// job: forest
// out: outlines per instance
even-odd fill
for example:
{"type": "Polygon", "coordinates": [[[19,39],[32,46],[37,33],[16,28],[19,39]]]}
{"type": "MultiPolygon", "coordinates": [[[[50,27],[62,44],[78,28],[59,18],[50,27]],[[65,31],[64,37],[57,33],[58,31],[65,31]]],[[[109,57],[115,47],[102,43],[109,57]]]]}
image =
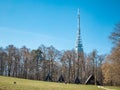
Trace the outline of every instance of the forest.
{"type": "MultiPolygon", "coordinates": [[[[48,47],[42,44],[37,49],[32,50],[24,46],[20,48],[16,48],[18,47],[13,45],[8,45],[6,48],[0,47],[0,75],[5,76],[15,77],[28,79],[37,80],[38,80],[58,82],[60,77],[63,77],[65,81],[69,83],[73,83],[75,82],[75,78],[80,78],[81,83],[84,85],[87,79],[90,75],[94,75],[95,77],[95,85],[97,81],[98,83],[102,85],[113,85],[120,86],[120,23],[116,24],[113,30],[113,31],[109,37],[113,46],[111,49],[111,52],[107,55],[99,55],[97,50],[96,49],[87,54],[84,51],[84,54],[80,54],[79,57],[83,57],[79,59],[81,60],[76,60],[76,56],[75,51],[74,49],[60,51],[53,46],[52,45],[48,47]],[[47,77],[49,76],[52,77],[48,80],[47,77]]],[[[103,46],[104,48],[104,43],[103,46]]]]}

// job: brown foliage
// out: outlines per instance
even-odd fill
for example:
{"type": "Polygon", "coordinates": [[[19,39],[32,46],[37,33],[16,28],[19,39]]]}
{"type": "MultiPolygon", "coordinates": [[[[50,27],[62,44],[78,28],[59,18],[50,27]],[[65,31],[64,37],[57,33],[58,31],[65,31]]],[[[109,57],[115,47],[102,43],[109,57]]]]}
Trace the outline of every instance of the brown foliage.
{"type": "Polygon", "coordinates": [[[103,74],[104,78],[104,82],[105,84],[116,85],[120,85],[120,23],[118,23],[115,28],[115,31],[111,33],[110,39],[112,40],[115,45],[113,49],[112,50],[111,54],[107,57],[106,62],[103,64],[102,69],[103,74]]]}

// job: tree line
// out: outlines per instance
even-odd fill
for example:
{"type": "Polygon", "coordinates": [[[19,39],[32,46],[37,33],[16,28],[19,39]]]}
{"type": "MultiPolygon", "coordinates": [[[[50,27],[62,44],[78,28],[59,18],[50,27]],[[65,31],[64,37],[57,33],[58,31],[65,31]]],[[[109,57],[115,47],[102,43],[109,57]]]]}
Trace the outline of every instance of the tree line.
{"type": "Polygon", "coordinates": [[[74,49],[72,50],[59,51],[53,46],[45,47],[47,46],[41,45],[38,48],[38,49],[31,50],[25,46],[18,48],[13,45],[8,45],[6,48],[0,47],[0,75],[7,76],[9,76],[21,78],[36,80],[46,80],[46,78],[49,74],[51,76],[51,80],[56,82],[62,74],[63,78],[64,76],[65,81],[70,83],[74,83],[76,77],[80,78],[81,83],[83,83],[84,85],[85,82],[91,74],[94,75],[95,79],[95,85],[97,81],[98,82],[102,85],[104,84],[109,85],[120,85],[120,60],[120,24],[118,24],[115,26],[115,30],[111,33],[110,38],[113,41],[114,45],[112,50],[110,54],[108,55],[98,55],[98,51],[97,50],[93,50],[93,51],[87,54],[80,54],[79,57],[82,57],[78,59],[80,60],[76,60],[76,54],[74,49]]]}
{"type": "Polygon", "coordinates": [[[83,60],[79,60],[79,62],[76,61],[76,55],[74,50],[72,50],[60,51],[53,47],[54,46],[47,47],[43,45],[41,45],[38,49],[34,50],[30,50],[30,49],[24,46],[22,48],[18,48],[13,45],[9,45],[5,48],[0,47],[0,75],[16,77],[28,79],[41,80],[45,80],[45,79],[50,72],[52,79],[52,81],[57,81],[61,75],[63,76],[66,81],[70,83],[74,83],[74,81],[77,75],[77,71],[79,67],[79,77],[81,80],[83,84],[90,74],[94,74],[95,71],[98,75],[97,76],[100,82],[102,82],[99,77],[102,77],[100,76],[103,75],[98,73],[102,73],[100,68],[104,59],[104,56],[102,55],[97,55],[97,51],[95,50],[89,54],[88,55],[84,55],[84,62],[83,60]]]}

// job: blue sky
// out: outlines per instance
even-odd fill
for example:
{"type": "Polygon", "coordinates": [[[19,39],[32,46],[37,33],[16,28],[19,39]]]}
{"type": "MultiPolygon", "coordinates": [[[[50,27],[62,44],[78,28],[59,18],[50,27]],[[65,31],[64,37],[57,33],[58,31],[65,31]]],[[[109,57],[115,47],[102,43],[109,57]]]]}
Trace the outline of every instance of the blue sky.
{"type": "Polygon", "coordinates": [[[92,51],[93,49],[97,49],[100,54],[105,54],[110,52],[112,46],[111,42],[108,38],[108,37],[113,30],[115,24],[119,22],[120,20],[120,0],[0,0],[0,47],[5,47],[9,45],[9,44],[13,44],[17,47],[28,46],[26,47],[33,49],[37,49],[42,43],[46,46],[48,46],[52,45],[59,50],[65,50],[72,49],[75,47],[75,43],[77,30],[77,9],[80,8],[80,19],[81,35],[84,51],[84,52],[88,53],[92,51]]]}

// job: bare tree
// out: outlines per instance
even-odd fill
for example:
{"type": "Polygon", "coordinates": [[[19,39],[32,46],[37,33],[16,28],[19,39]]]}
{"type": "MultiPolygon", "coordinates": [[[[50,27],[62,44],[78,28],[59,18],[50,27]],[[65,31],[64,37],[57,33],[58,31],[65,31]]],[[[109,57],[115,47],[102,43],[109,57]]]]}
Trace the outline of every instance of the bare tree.
{"type": "Polygon", "coordinates": [[[41,71],[42,75],[42,80],[45,80],[47,74],[46,70],[47,72],[47,64],[48,66],[46,57],[47,51],[47,47],[46,47],[43,45],[42,45],[38,48],[41,50],[42,54],[42,73],[41,71]]]}
{"type": "Polygon", "coordinates": [[[51,76],[54,80],[55,81],[54,77],[55,78],[56,77],[55,72],[54,66],[55,64],[54,65],[55,61],[58,61],[59,51],[52,46],[51,46],[47,48],[47,57],[46,57],[49,61],[49,74],[50,72],[51,76]]]}
{"type": "Polygon", "coordinates": [[[21,63],[22,61],[21,65],[23,69],[21,72],[22,72],[24,78],[28,78],[29,68],[29,62],[30,58],[29,60],[30,54],[30,53],[29,49],[24,46],[21,48],[21,63]]]}
{"type": "Polygon", "coordinates": [[[4,73],[6,69],[6,57],[7,57],[6,53],[2,47],[0,49],[0,75],[4,75],[4,73]]]}
{"type": "Polygon", "coordinates": [[[12,46],[14,45],[10,45],[6,48],[7,52],[7,57],[8,71],[8,76],[14,76],[14,65],[15,57],[14,59],[16,47],[12,46]]]}
{"type": "Polygon", "coordinates": [[[75,76],[75,68],[74,63],[75,65],[74,61],[75,59],[75,55],[73,51],[67,50],[69,51],[65,51],[61,60],[62,60],[63,66],[63,70],[65,74],[66,72],[66,79],[65,77],[66,81],[68,81],[70,83],[74,81],[73,79],[75,78],[74,74],[75,76]],[[67,73],[67,71],[68,71],[68,72],[67,73]],[[67,77],[68,77],[68,78],[67,79],[67,77]]]}
{"type": "Polygon", "coordinates": [[[36,67],[35,65],[36,69],[36,79],[39,80],[40,79],[39,75],[40,76],[39,72],[41,71],[41,65],[42,55],[42,51],[38,48],[39,49],[35,50],[35,53],[34,58],[36,62],[36,67]]]}
{"type": "Polygon", "coordinates": [[[116,23],[114,30],[109,37],[112,41],[114,45],[115,43],[116,45],[120,43],[120,21],[117,25],[116,23]]]}

